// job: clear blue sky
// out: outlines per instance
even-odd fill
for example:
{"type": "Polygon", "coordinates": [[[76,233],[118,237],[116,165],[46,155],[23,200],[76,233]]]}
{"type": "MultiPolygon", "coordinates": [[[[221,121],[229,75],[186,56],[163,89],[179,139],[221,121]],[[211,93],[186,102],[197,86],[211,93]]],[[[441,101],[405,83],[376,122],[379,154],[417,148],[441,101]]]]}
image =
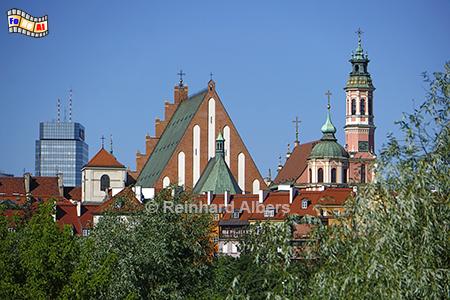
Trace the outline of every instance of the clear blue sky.
{"type": "Polygon", "coordinates": [[[173,87],[177,80],[176,74],[181,67],[187,74],[185,80],[192,94],[205,87],[212,71],[221,98],[263,175],[267,175],[267,169],[276,167],[279,154],[285,154],[287,144],[295,139],[292,121],[297,114],[302,121],[300,136],[301,142],[321,138],[320,128],[325,119],[326,99],[324,93],[329,88],[332,92],[332,119],[338,129],[338,138],[343,145],[344,105],[345,95],[343,90],[350,68],[348,60],[357,43],[355,31],[360,26],[364,32],[363,45],[371,60],[369,67],[376,89],[374,99],[377,151],[383,143],[388,132],[396,132],[394,121],[400,119],[402,111],[411,111],[414,99],[419,104],[424,97],[425,89],[420,72],[441,70],[450,53],[450,1],[170,1],[21,1],[1,0],[0,9],[4,14],[0,34],[0,142],[0,170],[20,175],[23,169],[34,172],[35,141],[38,137],[38,122],[56,119],[56,100],[59,96],[66,102],[70,86],[74,91],[74,119],[85,126],[91,157],[99,150],[101,135],[114,135],[115,153],[120,161],[134,169],[136,149],[144,150],[145,133],[154,134],[154,118],[163,117],[164,100],[172,99],[173,87]],[[49,15],[50,34],[41,40],[7,32],[6,11],[11,8],[20,8],[35,16],[49,15]]]}

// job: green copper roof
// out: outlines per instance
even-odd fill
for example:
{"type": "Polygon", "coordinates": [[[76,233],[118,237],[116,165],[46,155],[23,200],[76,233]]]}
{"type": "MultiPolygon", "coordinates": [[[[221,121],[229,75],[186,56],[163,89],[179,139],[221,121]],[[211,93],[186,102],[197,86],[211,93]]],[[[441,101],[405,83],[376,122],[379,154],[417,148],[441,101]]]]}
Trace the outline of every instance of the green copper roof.
{"type": "Polygon", "coordinates": [[[220,132],[216,142],[216,156],[210,159],[205,170],[198,181],[193,190],[193,194],[199,194],[211,191],[215,194],[224,194],[225,191],[228,191],[232,194],[238,194],[243,193],[239,186],[232,174],[229,168],[224,160],[223,148],[223,144],[224,140],[220,132]]]}
{"type": "Polygon", "coordinates": [[[330,114],[330,110],[328,109],[327,117],[326,121],[322,127],[321,130],[323,134],[327,134],[331,133],[332,134],[336,133],[336,129],[334,125],[332,124],[330,114]]]}
{"type": "Polygon", "coordinates": [[[215,158],[211,158],[205,170],[194,188],[193,193],[195,194],[199,194],[211,191],[215,194],[222,194],[226,191],[228,191],[232,194],[238,194],[243,193],[233,176],[222,156],[216,156],[215,158]]]}
{"type": "Polygon", "coordinates": [[[144,187],[154,187],[157,179],[161,176],[161,172],[163,171],[181,139],[203,100],[208,90],[205,89],[198,93],[191,96],[186,100],[181,102],[161,136],[155,148],[137,179],[136,185],[144,187]]]}
{"type": "Polygon", "coordinates": [[[346,150],[338,143],[336,138],[334,134],[336,133],[336,127],[332,124],[330,114],[330,106],[328,103],[328,107],[327,118],[325,123],[321,129],[323,135],[319,143],[314,146],[310,154],[309,158],[348,158],[349,156],[346,150]]]}

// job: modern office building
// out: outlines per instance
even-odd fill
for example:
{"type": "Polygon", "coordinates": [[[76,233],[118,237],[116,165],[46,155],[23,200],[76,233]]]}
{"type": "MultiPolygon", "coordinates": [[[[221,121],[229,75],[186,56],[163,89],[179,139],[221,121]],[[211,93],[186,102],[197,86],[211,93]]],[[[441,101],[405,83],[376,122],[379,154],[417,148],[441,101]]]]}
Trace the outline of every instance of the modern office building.
{"type": "Polygon", "coordinates": [[[61,122],[55,121],[53,122],[41,122],[39,138],[36,142],[36,151],[35,170],[36,176],[55,176],[59,173],[63,174],[64,186],[81,186],[81,169],[88,161],[88,146],[85,141],[85,129],[80,123],[72,122],[61,122]]]}

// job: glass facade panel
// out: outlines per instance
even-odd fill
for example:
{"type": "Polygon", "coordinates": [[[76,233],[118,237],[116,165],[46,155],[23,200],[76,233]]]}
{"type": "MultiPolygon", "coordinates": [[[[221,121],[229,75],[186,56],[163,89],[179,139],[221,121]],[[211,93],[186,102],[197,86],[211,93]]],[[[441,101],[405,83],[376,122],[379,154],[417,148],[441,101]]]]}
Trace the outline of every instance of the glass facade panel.
{"type": "Polygon", "coordinates": [[[57,173],[62,173],[65,186],[81,186],[81,169],[88,161],[88,146],[85,142],[85,129],[81,124],[72,122],[41,122],[40,129],[39,140],[36,141],[36,149],[35,170],[36,176],[56,176],[57,173]]]}

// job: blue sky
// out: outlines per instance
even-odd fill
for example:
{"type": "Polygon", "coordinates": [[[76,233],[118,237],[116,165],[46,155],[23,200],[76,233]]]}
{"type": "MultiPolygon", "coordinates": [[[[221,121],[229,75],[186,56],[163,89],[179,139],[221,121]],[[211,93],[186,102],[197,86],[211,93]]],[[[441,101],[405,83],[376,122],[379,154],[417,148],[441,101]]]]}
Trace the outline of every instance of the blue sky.
{"type": "Polygon", "coordinates": [[[261,172],[265,177],[268,168],[276,168],[279,154],[285,154],[288,143],[292,143],[296,135],[292,122],[296,115],[301,119],[300,140],[304,142],[320,138],[320,128],[325,119],[326,102],[325,91],[332,90],[332,119],[337,128],[339,141],[343,144],[344,107],[345,94],[343,90],[350,70],[349,58],[357,43],[355,31],[360,26],[364,32],[363,45],[371,60],[369,67],[375,87],[374,108],[376,127],[376,149],[380,149],[388,132],[396,132],[394,121],[400,119],[402,111],[409,111],[424,98],[426,86],[422,83],[421,72],[441,70],[450,53],[450,1],[110,1],[19,1],[1,0],[0,11],[5,12],[0,33],[0,119],[0,170],[20,176],[24,169],[34,172],[35,141],[38,137],[39,122],[55,119],[57,97],[67,102],[69,88],[74,90],[74,119],[85,126],[91,157],[99,150],[101,135],[114,137],[114,151],[120,161],[133,169],[136,150],[144,150],[145,133],[154,134],[154,118],[163,117],[164,100],[171,100],[178,70],[182,68],[187,74],[185,79],[191,94],[205,87],[209,78],[209,72],[213,72],[219,94],[261,172]],[[50,34],[46,38],[34,39],[16,34],[8,34],[5,11],[11,8],[20,8],[35,16],[49,15],[50,34]]]}

